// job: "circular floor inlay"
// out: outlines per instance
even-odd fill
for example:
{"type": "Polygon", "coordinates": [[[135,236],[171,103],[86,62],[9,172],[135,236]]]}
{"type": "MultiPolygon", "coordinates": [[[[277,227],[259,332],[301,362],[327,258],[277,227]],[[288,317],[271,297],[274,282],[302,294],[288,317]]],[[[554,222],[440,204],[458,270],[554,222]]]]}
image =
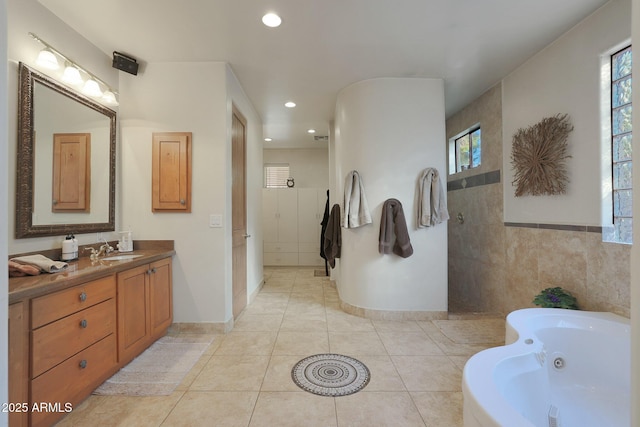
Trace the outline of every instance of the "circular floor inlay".
{"type": "Polygon", "coordinates": [[[291,375],[294,382],[305,391],[324,396],[344,396],[358,392],[366,386],[370,379],[370,373],[368,369],[362,362],[347,356],[336,354],[318,354],[301,360],[293,367],[291,375]]]}

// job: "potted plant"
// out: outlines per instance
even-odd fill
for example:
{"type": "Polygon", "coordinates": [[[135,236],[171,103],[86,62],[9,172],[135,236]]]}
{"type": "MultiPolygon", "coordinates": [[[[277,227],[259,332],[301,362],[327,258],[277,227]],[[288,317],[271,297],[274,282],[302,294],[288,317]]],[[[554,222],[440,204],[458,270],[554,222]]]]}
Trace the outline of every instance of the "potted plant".
{"type": "Polygon", "coordinates": [[[533,302],[535,305],[547,308],[561,308],[578,310],[576,298],[567,291],[558,286],[553,288],[546,288],[534,298],[533,302]]]}

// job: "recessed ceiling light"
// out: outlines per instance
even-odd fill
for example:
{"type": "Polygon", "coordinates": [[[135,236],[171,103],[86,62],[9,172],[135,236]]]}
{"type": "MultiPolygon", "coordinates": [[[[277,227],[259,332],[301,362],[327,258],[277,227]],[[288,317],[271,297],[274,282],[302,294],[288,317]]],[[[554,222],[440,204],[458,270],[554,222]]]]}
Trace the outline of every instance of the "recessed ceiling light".
{"type": "Polygon", "coordinates": [[[313,134],[317,131],[314,129],[309,129],[307,132],[310,134],[313,134]]]}
{"type": "Polygon", "coordinates": [[[296,103],[291,101],[284,103],[285,107],[290,108],[294,108],[296,105],[296,103]]]}
{"type": "Polygon", "coordinates": [[[280,17],[277,14],[273,13],[266,13],[262,18],[262,20],[263,24],[269,27],[279,27],[282,21],[280,17]]]}
{"type": "Polygon", "coordinates": [[[264,141],[267,142],[271,142],[272,140],[272,138],[264,138],[264,141]]]}

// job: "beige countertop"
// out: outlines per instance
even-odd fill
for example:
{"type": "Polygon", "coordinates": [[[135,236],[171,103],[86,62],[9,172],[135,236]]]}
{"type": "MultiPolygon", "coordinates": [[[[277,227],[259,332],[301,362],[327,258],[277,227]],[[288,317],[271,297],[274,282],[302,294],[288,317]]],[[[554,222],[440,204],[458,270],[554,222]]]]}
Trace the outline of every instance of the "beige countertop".
{"type": "Polygon", "coordinates": [[[87,256],[82,256],[78,260],[68,262],[68,268],[61,272],[50,274],[45,273],[35,276],[31,276],[10,278],[8,283],[9,293],[9,304],[51,293],[93,280],[166,258],[174,255],[173,241],[134,241],[134,251],[120,254],[116,252],[108,256],[136,254],[141,256],[135,258],[120,260],[109,260],[102,256],[98,261],[93,261],[87,256]]]}

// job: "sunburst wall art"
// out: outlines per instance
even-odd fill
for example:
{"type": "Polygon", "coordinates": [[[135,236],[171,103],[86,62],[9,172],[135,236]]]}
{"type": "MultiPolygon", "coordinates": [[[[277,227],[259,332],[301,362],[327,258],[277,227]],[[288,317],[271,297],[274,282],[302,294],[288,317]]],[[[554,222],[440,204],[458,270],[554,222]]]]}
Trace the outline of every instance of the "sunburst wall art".
{"type": "Polygon", "coordinates": [[[568,179],[566,159],[572,157],[568,153],[567,139],[569,134],[573,129],[567,114],[559,114],[552,117],[545,118],[540,122],[525,129],[519,129],[513,137],[511,161],[515,173],[512,183],[516,188],[515,193],[516,197],[527,195],[554,195],[566,193],[568,179]]]}

